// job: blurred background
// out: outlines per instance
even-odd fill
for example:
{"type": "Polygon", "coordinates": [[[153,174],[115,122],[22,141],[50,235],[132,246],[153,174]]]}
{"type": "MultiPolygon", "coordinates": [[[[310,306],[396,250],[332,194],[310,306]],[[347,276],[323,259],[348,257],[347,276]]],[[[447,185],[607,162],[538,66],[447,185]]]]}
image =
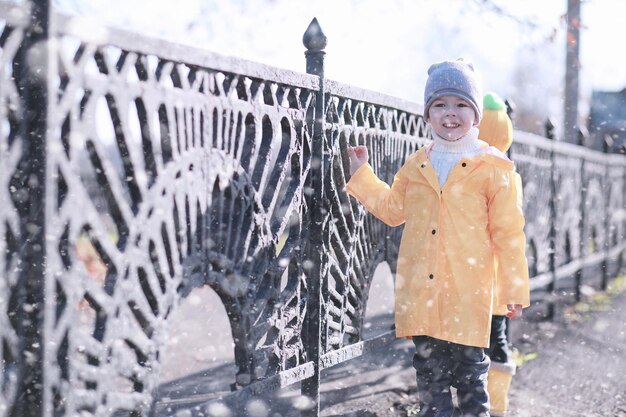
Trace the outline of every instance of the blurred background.
{"type": "MultiPolygon", "coordinates": [[[[175,2],[161,0],[55,0],[56,9],[63,13],[79,16],[94,24],[117,27],[278,67],[304,72],[305,66],[302,35],[313,17],[317,18],[328,39],[326,62],[326,78],[421,103],[427,68],[433,62],[461,57],[473,62],[482,73],[485,91],[494,91],[515,103],[515,125],[517,129],[543,134],[546,117],[552,118],[557,138],[563,136],[566,75],[570,82],[570,94],[577,96],[576,124],[583,130],[588,129],[592,107],[605,106],[626,107],[626,55],[621,52],[626,2],[619,0],[407,0],[314,0],[179,0],[175,2]],[[572,54],[566,59],[566,39],[572,54]]],[[[597,120],[590,129],[598,131],[609,123],[618,124],[610,133],[623,140],[625,117],[612,113],[613,120],[597,120]]]]}

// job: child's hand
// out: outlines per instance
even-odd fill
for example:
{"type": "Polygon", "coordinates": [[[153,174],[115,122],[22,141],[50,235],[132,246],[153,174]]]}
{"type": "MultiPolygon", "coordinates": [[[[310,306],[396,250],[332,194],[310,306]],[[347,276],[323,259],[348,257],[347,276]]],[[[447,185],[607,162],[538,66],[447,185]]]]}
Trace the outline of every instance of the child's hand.
{"type": "Polygon", "coordinates": [[[512,319],[517,318],[522,316],[522,306],[521,304],[517,304],[513,305],[514,304],[508,304],[506,308],[510,311],[505,315],[509,318],[512,319]]]}
{"type": "Polygon", "coordinates": [[[355,147],[348,147],[347,151],[350,161],[350,175],[354,174],[358,169],[368,161],[369,157],[368,151],[365,146],[357,146],[355,147]]]}

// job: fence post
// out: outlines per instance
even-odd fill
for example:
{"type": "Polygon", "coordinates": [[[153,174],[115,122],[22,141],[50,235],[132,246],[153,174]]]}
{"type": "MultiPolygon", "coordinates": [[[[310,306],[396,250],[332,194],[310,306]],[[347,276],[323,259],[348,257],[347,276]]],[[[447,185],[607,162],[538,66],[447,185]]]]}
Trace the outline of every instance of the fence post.
{"type": "MultiPolygon", "coordinates": [[[[626,249],[619,252],[618,266],[617,268],[618,274],[623,274],[626,270],[624,267],[624,261],[626,253],[626,249]]],[[[622,165],[622,195],[626,196],[626,166],[622,165]]],[[[617,237],[621,241],[625,237],[626,231],[626,218],[622,218],[622,225],[621,230],[623,234],[617,237]]],[[[626,211],[626,199],[622,201],[622,205],[621,209],[626,211]]]]}
{"type": "MultiPolygon", "coordinates": [[[[586,177],[585,176],[586,161],[584,155],[581,159],[580,167],[581,183],[581,200],[579,210],[580,217],[579,222],[580,235],[579,252],[581,263],[575,274],[575,301],[580,302],[582,298],[581,290],[582,284],[582,279],[584,268],[585,251],[588,237],[585,236],[586,216],[585,203],[586,205],[587,188],[590,184],[585,184],[586,177]]],[[[583,146],[584,142],[585,142],[583,133],[578,128],[577,133],[578,146],[583,146]]]]}
{"type": "Polygon", "coordinates": [[[315,103],[314,122],[308,124],[313,126],[312,139],[310,181],[309,185],[312,192],[309,212],[312,220],[309,232],[309,240],[307,254],[310,267],[306,271],[308,283],[307,298],[306,329],[303,335],[303,341],[308,361],[312,361],[314,365],[314,375],[302,382],[301,392],[312,401],[313,406],[302,412],[303,416],[311,417],[319,415],[320,407],[319,389],[320,381],[320,363],[323,350],[321,346],[321,331],[322,319],[321,296],[325,255],[324,254],[323,235],[324,221],[327,211],[325,202],[324,183],[324,176],[326,172],[326,166],[324,152],[324,128],[325,106],[324,77],[324,50],[328,41],[315,17],[303,35],[303,43],[306,48],[306,73],[319,76],[319,89],[316,96],[315,103]]]}
{"type": "Polygon", "coordinates": [[[17,304],[18,330],[20,341],[18,380],[18,391],[14,408],[9,414],[27,417],[41,416],[46,414],[44,375],[46,371],[44,335],[46,270],[46,211],[47,123],[49,68],[51,55],[49,39],[50,25],[50,0],[28,1],[29,20],[20,49],[16,57],[14,71],[22,108],[19,134],[23,144],[23,152],[11,184],[15,189],[11,196],[19,214],[21,238],[18,272],[19,300],[17,304]]]}
{"type": "MultiPolygon", "coordinates": [[[[550,294],[547,314],[548,318],[554,318],[556,313],[556,227],[556,204],[557,188],[556,183],[555,152],[553,147],[550,152],[550,205],[549,203],[550,215],[549,244],[550,251],[549,262],[550,271],[552,276],[551,282],[547,288],[550,294]]],[[[553,141],[555,140],[554,131],[554,126],[550,119],[547,119],[545,125],[545,133],[547,138],[553,141]]]]}
{"type": "MultiPolygon", "coordinates": [[[[602,270],[601,290],[603,291],[607,290],[609,277],[608,271],[610,259],[609,255],[611,247],[611,214],[613,209],[610,205],[611,199],[611,166],[608,161],[604,165],[604,180],[605,198],[606,198],[604,206],[605,213],[604,222],[604,246],[603,250],[604,254],[601,266],[602,270]]],[[[608,146],[603,147],[604,156],[608,159],[608,146]]]]}

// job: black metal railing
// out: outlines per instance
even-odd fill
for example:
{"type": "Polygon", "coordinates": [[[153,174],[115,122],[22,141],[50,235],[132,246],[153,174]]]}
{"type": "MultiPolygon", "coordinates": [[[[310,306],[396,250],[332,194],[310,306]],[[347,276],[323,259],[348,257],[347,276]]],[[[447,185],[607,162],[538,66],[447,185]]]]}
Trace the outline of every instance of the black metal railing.
{"type": "MultiPolygon", "coordinates": [[[[0,142],[0,312],[1,363],[0,416],[120,415],[210,415],[209,410],[239,409],[251,400],[299,383],[306,402],[299,405],[303,415],[318,416],[320,372],[394,340],[393,328],[370,341],[363,338],[363,320],[375,268],[386,260],[394,271],[401,228],[391,229],[375,219],[343,191],[348,174],[347,145],[366,144],[371,150],[373,168],[388,183],[408,155],[428,142],[430,134],[419,105],[327,80],[323,74],[325,38],[315,19],[305,34],[308,75],[292,72],[108,28],[82,29],[81,19],[51,14],[47,2],[0,3],[0,119],[2,123],[0,142]],[[193,290],[207,287],[215,291],[227,314],[234,349],[233,392],[201,392],[196,389],[212,381],[211,369],[192,381],[193,390],[166,391],[159,378],[171,317],[193,290]]],[[[556,301],[564,292],[579,295],[584,284],[602,287],[623,267],[626,222],[624,197],[626,158],[518,132],[511,153],[523,178],[534,300],[556,301]]]]}

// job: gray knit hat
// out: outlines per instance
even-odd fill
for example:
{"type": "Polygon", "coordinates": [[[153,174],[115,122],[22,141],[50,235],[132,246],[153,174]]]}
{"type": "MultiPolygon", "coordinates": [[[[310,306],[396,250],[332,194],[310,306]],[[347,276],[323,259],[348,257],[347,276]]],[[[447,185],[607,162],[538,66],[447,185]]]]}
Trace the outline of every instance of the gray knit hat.
{"type": "Polygon", "coordinates": [[[446,61],[434,64],[428,69],[428,77],[425,88],[424,97],[424,117],[428,119],[428,112],[433,102],[438,98],[447,95],[451,95],[459,97],[467,101],[473,107],[479,123],[482,118],[482,104],[483,96],[480,78],[473,68],[472,64],[458,60],[456,61],[446,61]]]}

